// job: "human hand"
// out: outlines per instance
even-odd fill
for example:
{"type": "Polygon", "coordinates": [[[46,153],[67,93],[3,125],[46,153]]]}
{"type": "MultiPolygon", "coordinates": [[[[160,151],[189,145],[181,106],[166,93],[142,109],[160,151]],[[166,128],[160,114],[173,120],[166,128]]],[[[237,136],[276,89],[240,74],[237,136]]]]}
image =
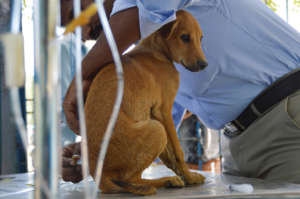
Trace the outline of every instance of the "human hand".
{"type": "Polygon", "coordinates": [[[80,141],[79,143],[75,143],[68,145],[63,148],[63,162],[62,173],[62,177],[64,181],[70,181],[74,183],[76,183],[80,182],[83,178],[82,174],[81,165],[77,165],[77,162],[80,158],[81,151],[80,150],[80,141]]]}
{"type": "MultiPolygon", "coordinates": [[[[72,131],[78,135],[79,135],[79,124],[78,113],[77,102],[76,89],[76,85],[75,78],[74,78],[71,83],[64,98],[63,107],[68,125],[72,131]]],[[[82,84],[83,90],[83,92],[84,102],[87,95],[89,88],[91,84],[92,80],[86,80],[88,79],[84,80],[83,80],[82,84]]]]}

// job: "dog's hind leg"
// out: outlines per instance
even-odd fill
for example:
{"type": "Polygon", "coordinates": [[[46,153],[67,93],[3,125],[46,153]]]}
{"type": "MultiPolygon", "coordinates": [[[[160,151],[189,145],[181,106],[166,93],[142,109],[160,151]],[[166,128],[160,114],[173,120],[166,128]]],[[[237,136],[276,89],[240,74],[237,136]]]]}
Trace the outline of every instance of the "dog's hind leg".
{"type": "MultiPolygon", "coordinates": [[[[173,185],[177,184],[172,176],[170,179],[159,179],[151,182],[146,180],[144,182],[141,178],[141,174],[159,155],[164,149],[167,143],[167,139],[165,130],[162,124],[158,121],[149,119],[144,121],[136,122],[129,120],[124,113],[120,112],[119,117],[119,121],[116,126],[115,130],[108,148],[103,170],[103,176],[107,177],[101,181],[100,189],[105,193],[130,192],[141,195],[148,195],[156,193],[156,187],[173,185]]],[[[90,165],[91,171],[95,171],[96,161],[96,157],[91,157],[96,155],[95,151],[90,151],[90,165]]]]}
{"type": "MultiPolygon", "coordinates": [[[[179,188],[184,187],[184,183],[180,177],[178,176],[165,177],[157,179],[142,179],[140,174],[139,176],[135,176],[134,179],[129,180],[129,182],[120,181],[116,180],[112,180],[113,184],[114,183],[128,192],[129,192],[141,195],[150,195],[156,193],[156,188],[164,187],[171,188],[179,188]]],[[[104,189],[101,190],[105,190],[104,193],[111,193],[104,189]]]]}
{"type": "Polygon", "coordinates": [[[153,186],[146,184],[135,183],[129,182],[120,181],[116,180],[113,180],[111,181],[120,187],[121,187],[128,192],[129,192],[140,195],[151,195],[156,193],[156,188],[153,186]]]}
{"type": "Polygon", "coordinates": [[[102,192],[102,193],[106,193],[110,194],[117,193],[128,192],[125,189],[117,185],[116,183],[112,182],[112,180],[110,176],[103,175],[101,179],[101,183],[100,188],[102,192]]]}
{"type": "Polygon", "coordinates": [[[163,187],[172,188],[180,188],[184,186],[184,183],[182,179],[178,176],[172,176],[168,177],[164,177],[156,179],[137,179],[137,182],[144,184],[152,185],[153,186],[157,188],[163,187]]]}
{"type": "Polygon", "coordinates": [[[157,188],[164,187],[183,187],[184,183],[181,178],[177,176],[165,177],[157,179],[142,179],[141,176],[142,173],[165,149],[167,142],[167,136],[166,132],[164,128],[160,122],[156,120],[146,120],[148,121],[138,122],[133,124],[130,135],[127,136],[127,142],[129,140],[134,142],[132,147],[129,151],[134,153],[123,153],[123,158],[127,155],[132,158],[127,160],[127,166],[129,166],[128,171],[124,172],[128,177],[126,182],[119,181],[115,180],[114,182],[119,186],[127,188],[129,191],[137,194],[148,195],[157,188]]]}

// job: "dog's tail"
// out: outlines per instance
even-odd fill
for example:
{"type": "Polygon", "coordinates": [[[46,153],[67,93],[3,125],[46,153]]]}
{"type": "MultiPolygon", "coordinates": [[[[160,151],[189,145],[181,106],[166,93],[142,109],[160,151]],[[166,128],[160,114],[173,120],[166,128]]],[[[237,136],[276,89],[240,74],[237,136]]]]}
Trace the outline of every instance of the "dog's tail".
{"type": "Polygon", "coordinates": [[[116,180],[112,180],[113,184],[114,183],[125,190],[132,193],[140,195],[151,195],[156,193],[156,188],[150,185],[144,184],[138,184],[126,182],[116,180]]]}

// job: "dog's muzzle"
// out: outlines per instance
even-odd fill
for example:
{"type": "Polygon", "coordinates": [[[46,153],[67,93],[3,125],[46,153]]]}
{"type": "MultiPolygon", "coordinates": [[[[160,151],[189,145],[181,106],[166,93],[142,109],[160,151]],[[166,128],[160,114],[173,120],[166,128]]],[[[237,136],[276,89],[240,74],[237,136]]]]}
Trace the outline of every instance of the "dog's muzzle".
{"type": "Polygon", "coordinates": [[[188,66],[186,66],[187,69],[192,72],[197,72],[204,69],[208,64],[207,62],[202,60],[198,60],[195,64],[188,66]]]}

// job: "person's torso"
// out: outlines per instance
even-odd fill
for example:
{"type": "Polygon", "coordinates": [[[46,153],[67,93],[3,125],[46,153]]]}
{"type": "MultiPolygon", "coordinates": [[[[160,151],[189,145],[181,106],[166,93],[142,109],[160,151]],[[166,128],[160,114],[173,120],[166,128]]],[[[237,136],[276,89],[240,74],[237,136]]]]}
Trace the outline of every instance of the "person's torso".
{"type": "Polygon", "coordinates": [[[177,64],[176,67],[180,73],[180,86],[176,100],[181,105],[198,115],[201,120],[210,128],[221,128],[227,123],[235,119],[250,102],[264,89],[281,76],[300,66],[300,34],[288,25],[259,0],[195,0],[185,9],[193,14],[197,19],[203,31],[204,38],[202,42],[202,46],[208,62],[208,67],[202,72],[192,73],[177,64]]]}

